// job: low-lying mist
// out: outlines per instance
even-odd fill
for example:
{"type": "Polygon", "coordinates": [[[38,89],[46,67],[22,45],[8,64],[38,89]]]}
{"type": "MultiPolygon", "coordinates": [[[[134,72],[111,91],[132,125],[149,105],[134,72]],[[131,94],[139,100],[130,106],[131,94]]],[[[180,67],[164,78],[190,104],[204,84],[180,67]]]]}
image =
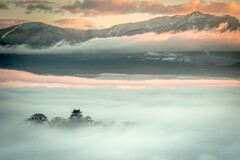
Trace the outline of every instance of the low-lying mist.
{"type": "Polygon", "coordinates": [[[240,51],[240,31],[232,32],[220,32],[217,28],[211,30],[205,31],[201,31],[193,30],[182,32],[177,33],[171,32],[159,34],[153,33],[148,33],[139,35],[118,37],[100,38],[93,39],[79,44],[70,44],[66,41],[62,41],[53,46],[49,48],[45,48],[40,46],[36,49],[32,49],[31,47],[24,45],[17,45],[12,47],[8,47],[0,46],[0,53],[33,54],[55,54],[78,53],[96,54],[101,53],[135,53],[153,51],[167,51],[171,52],[178,51],[217,51],[240,51]]]}
{"type": "Polygon", "coordinates": [[[218,88],[212,87],[190,87],[168,88],[142,89],[136,89],[127,90],[106,88],[84,89],[69,89],[36,87],[30,88],[2,88],[0,92],[0,158],[6,160],[41,160],[39,159],[51,160],[55,159],[60,160],[72,159],[91,160],[123,160],[177,160],[181,159],[188,160],[237,160],[240,156],[239,152],[240,146],[240,122],[239,96],[240,92],[239,87],[231,88],[222,87],[218,88]],[[42,125],[32,125],[23,121],[35,113],[44,113],[50,120],[57,115],[68,119],[73,109],[81,109],[84,115],[89,115],[94,120],[108,122],[115,121],[115,125],[107,126],[99,126],[81,127],[73,129],[65,129],[53,128],[42,125]],[[127,121],[136,122],[137,126],[127,127],[119,124],[127,121]]]}

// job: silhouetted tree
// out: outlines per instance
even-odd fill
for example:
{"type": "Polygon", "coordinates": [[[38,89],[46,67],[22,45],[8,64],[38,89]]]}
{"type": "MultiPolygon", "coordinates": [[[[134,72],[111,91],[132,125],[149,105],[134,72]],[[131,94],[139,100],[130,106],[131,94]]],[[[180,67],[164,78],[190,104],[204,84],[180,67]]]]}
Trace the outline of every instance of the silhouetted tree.
{"type": "MultiPolygon", "coordinates": [[[[91,117],[89,116],[84,117],[82,114],[83,113],[79,110],[74,109],[68,119],[62,118],[64,117],[55,117],[49,122],[48,119],[44,114],[40,113],[33,114],[30,118],[27,119],[27,121],[43,124],[44,122],[48,122],[47,124],[53,127],[74,128],[82,126],[90,126],[95,125],[108,126],[112,126],[116,123],[114,121],[107,123],[100,121],[93,121],[91,117]]],[[[123,122],[122,125],[129,127],[131,127],[137,125],[136,123],[132,122],[123,122]]]]}
{"type": "Polygon", "coordinates": [[[87,116],[83,118],[83,122],[88,125],[93,125],[94,122],[90,116],[87,116]]]}
{"type": "Polygon", "coordinates": [[[50,121],[50,125],[55,126],[61,126],[66,124],[67,120],[65,118],[61,117],[55,117],[50,121]]]}
{"type": "Polygon", "coordinates": [[[29,118],[27,120],[32,122],[41,123],[48,122],[48,118],[43,114],[41,113],[37,113],[33,115],[29,118]]]}

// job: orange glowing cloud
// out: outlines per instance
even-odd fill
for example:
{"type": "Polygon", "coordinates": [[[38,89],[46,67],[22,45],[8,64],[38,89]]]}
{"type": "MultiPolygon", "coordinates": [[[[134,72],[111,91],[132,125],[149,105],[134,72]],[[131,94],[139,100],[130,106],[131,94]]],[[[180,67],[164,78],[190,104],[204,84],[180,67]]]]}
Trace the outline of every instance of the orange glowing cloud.
{"type": "Polygon", "coordinates": [[[138,0],[134,1],[124,0],[84,0],[82,1],[77,1],[72,4],[62,6],[62,9],[66,10],[72,13],[82,13],[86,16],[94,16],[113,15],[124,14],[137,13],[141,13],[164,14],[166,15],[171,14],[184,14],[196,11],[200,11],[206,13],[221,15],[228,14],[240,16],[240,2],[219,2],[216,0],[212,0],[210,4],[208,4],[203,0],[192,0],[186,3],[169,5],[165,5],[161,2],[157,0],[150,1],[142,0],[143,1],[138,0]]]}
{"type": "Polygon", "coordinates": [[[83,78],[79,77],[63,76],[55,76],[37,75],[32,73],[21,71],[14,70],[0,69],[0,87],[38,87],[61,88],[109,88],[132,89],[150,88],[165,87],[184,87],[188,86],[203,87],[240,87],[240,80],[223,79],[219,79],[215,80],[211,79],[163,79],[141,80],[110,80],[83,78]]]}
{"type": "Polygon", "coordinates": [[[96,28],[96,25],[93,23],[89,21],[82,19],[61,19],[54,22],[57,23],[60,27],[65,28],[72,28],[85,29],[89,29],[96,28]]]}
{"type": "Polygon", "coordinates": [[[216,0],[211,1],[211,3],[209,4],[205,3],[205,1],[201,0],[192,0],[191,2],[175,5],[170,5],[166,6],[159,2],[160,1],[142,2],[140,5],[141,10],[144,12],[152,13],[157,14],[155,13],[166,14],[184,14],[196,11],[201,11],[201,12],[214,14],[221,15],[227,14],[236,15],[240,15],[240,3],[238,2],[219,2],[216,0]]]}
{"type": "Polygon", "coordinates": [[[146,48],[150,48],[153,50],[175,51],[204,50],[208,50],[212,51],[217,50],[239,50],[240,48],[240,31],[232,32],[231,31],[221,32],[221,31],[225,29],[228,25],[227,23],[222,23],[216,28],[207,31],[189,30],[189,31],[174,33],[176,32],[170,32],[159,34],[153,33],[148,33],[140,35],[137,35],[134,37],[137,42],[144,42],[145,49],[146,48]],[[149,42],[151,42],[148,47],[146,47],[149,42]]]}
{"type": "Polygon", "coordinates": [[[75,1],[73,4],[67,5],[62,6],[62,10],[66,10],[72,13],[83,13],[84,16],[89,16],[91,17],[109,15],[117,15],[125,13],[132,13],[136,12],[136,8],[139,2],[138,0],[137,1],[121,0],[85,0],[81,1],[75,1]]]}
{"type": "Polygon", "coordinates": [[[17,19],[0,19],[0,28],[4,28],[15,25],[20,24],[25,22],[29,22],[27,20],[17,19]]]}

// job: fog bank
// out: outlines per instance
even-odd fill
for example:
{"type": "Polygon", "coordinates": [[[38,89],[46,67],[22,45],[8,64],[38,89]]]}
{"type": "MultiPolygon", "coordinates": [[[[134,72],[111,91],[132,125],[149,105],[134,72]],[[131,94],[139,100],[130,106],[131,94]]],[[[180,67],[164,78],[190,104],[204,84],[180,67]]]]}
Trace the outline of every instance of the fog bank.
{"type": "Polygon", "coordinates": [[[232,32],[220,32],[218,28],[207,31],[201,31],[193,30],[182,32],[175,33],[171,32],[159,34],[153,33],[148,33],[139,35],[118,37],[100,38],[93,39],[79,44],[70,45],[68,42],[62,41],[55,45],[49,48],[36,49],[32,49],[25,45],[21,45],[10,47],[6,47],[0,46],[0,53],[6,53],[29,54],[55,54],[78,53],[96,54],[101,53],[135,53],[153,51],[167,51],[171,52],[178,51],[205,51],[203,50],[212,51],[240,51],[240,31],[232,32]]]}
{"type": "Polygon", "coordinates": [[[166,87],[189,87],[193,86],[198,87],[236,87],[240,86],[240,80],[221,78],[223,79],[217,79],[199,78],[195,77],[195,78],[176,79],[172,78],[166,79],[153,79],[141,80],[142,79],[134,80],[128,80],[128,76],[126,74],[125,79],[120,80],[116,79],[104,79],[86,78],[70,76],[41,75],[34,74],[29,72],[20,71],[16,70],[0,69],[0,87],[37,87],[60,88],[108,88],[131,89],[153,88],[166,87]]]}
{"type": "Polygon", "coordinates": [[[176,160],[180,159],[189,160],[237,160],[240,155],[238,151],[240,147],[239,102],[239,96],[240,92],[239,88],[200,88],[196,87],[178,88],[167,88],[130,90],[108,89],[101,88],[95,89],[77,89],[43,88],[35,87],[33,88],[1,88],[0,93],[1,104],[0,111],[0,150],[2,159],[12,160],[16,159],[25,160],[56,159],[61,160],[72,159],[93,160],[97,159],[104,160],[120,159],[133,160],[176,160]],[[23,120],[30,117],[34,113],[43,113],[50,119],[56,116],[69,117],[71,110],[80,108],[84,115],[89,115],[95,120],[102,120],[106,122],[116,121],[117,124],[126,121],[132,121],[139,124],[135,127],[126,128],[117,125],[110,127],[94,127],[69,130],[54,129],[38,126],[33,126],[23,123],[23,120]]]}

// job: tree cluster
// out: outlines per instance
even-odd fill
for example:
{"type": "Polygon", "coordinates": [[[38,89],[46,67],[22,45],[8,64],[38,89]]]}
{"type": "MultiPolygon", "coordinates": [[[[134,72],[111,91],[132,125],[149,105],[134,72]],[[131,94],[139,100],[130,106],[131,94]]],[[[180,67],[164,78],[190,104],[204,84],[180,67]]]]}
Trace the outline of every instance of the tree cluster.
{"type": "Polygon", "coordinates": [[[53,127],[69,127],[84,126],[88,126],[96,124],[96,122],[94,122],[90,116],[88,116],[84,117],[81,112],[80,110],[73,110],[73,111],[69,118],[68,119],[61,117],[58,116],[53,118],[49,121],[47,117],[47,116],[43,115],[45,114],[39,113],[33,114],[30,118],[26,119],[26,121],[31,122],[37,124],[47,124],[53,127]]]}
{"type": "MultiPolygon", "coordinates": [[[[68,119],[61,117],[58,116],[53,118],[49,121],[47,117],[44,114],[40,113],[33,114],[30,118],[26,119],[27,122],[30,122],[36,124],[44,124],[48,125],[52,127],[63,128],[75,128],[77,127],[98,125],[105,126],[111,126],[115,125],[115,122],[113,121],[109,123],[107,123],[100,121],[95,121],[89,116],[83,116],[81,111],[80,110],[76,110],[74,109],[68,119]]],[[[126,127],[136,126],[135,125],[137,124],[133,122],[123,122],[122,125],[126,127]]]]}

